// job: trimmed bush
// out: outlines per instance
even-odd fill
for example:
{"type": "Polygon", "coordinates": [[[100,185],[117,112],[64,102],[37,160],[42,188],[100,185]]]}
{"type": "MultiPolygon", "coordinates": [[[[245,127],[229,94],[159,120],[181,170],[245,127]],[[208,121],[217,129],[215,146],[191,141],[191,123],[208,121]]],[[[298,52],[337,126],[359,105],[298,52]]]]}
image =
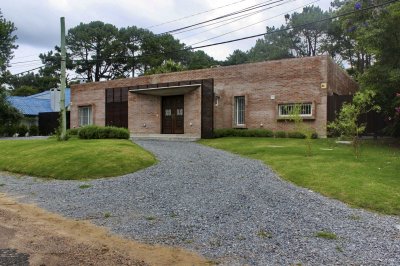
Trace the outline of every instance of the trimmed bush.
{"type": "Polygon", "coordinates": [[[311,139],[318,139],[318,135],[315,131],[313,134],[312,132],[311,139]]]}
{"type": "Polygon", "coordinates": [[[31,127],[30,125],[29,131],[29,135],[32,136],[37,136],[39,134],[39,130],[38,126],[34,125],[32,125],[31,127]]]}
{"type": "Polygon", "coordinates": [[[79,128],[71,128],[73,129],[68,129],[67,131],[69,135],[74,136],[78,136],[79,130],[79,128]]]}
{"type": "Polygon", "coordinates": [[[19,125],[17,130],[17,134],[18,133],[20,137],[24,137],[26,134],[27,132],[28,134],[28,127],[25,125],[19,125]]]}
{"type": "Polygon", "coordinates": [[[215,129],[214,132],[214,136],[215,138],[226,137],[272,137],[274,133],[270,130],[264,129],[235,129],[229,128],[227,129],[215,129]]]}
{"type": "Polygon", "coordinates": [[[288,132],[288,137],[290,138],[305,139],[306,137],[306,135],[302,134],[304,133],[298,132],[294,131],[296,132],[288,132]]]}
{"type": "Polygon", "coordinates": [[[277,138],[287,138],[287,133],[284,131],[275,131],[274,133],[274,137],[277,138]]]}
{"type": "Polygon", "coordinates": [[[78,130],[78,134],[79,138],[84,139],[129,139],[130,135],[129,130],[125,128],[109,127],[111,126],[103,127],[98,126],[90,125],[92,126],[87,126],[83,127],[78,130]]]}

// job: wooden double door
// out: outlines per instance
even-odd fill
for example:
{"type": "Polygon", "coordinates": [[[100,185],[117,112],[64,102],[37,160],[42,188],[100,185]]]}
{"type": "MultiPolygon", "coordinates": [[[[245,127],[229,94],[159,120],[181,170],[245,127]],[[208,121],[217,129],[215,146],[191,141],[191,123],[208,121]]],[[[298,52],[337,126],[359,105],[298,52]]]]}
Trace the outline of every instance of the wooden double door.
{"type": "Polygon", "coordinates": [[[178,95],[176,96],[166,96],[162,97],[162,134],[184,134],[184,95],[178,95]]]}

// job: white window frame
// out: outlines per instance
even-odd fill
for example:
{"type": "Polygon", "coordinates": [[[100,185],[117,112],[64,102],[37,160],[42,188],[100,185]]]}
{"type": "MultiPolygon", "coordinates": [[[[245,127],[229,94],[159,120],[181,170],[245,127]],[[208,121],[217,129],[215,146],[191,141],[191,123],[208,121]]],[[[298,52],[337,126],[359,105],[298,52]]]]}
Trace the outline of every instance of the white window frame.
{"type": "Polygon", "coordinates": [[[92,106],[88,105],[90,106],[79,106],[78,109],[78,113],[79,127],[88,125],[92,125],[92,106]],[[87,113],[82,113],[85,112],[87,113]]]}
{"type": "Polygon", "coordinates": [[[313,112],[314,106],[312,102],[307,102],[305,103],[292,103],[278,104],[278,107],[279,117],[289,117],[291,116],[290,111],[293,110],[294,106],[296,105],[300,105],[301,107],[301,112],[300,116],[303,117],[311,117],[313,116],[313,112]]]}
{"type": "Polygon", "coordinates": [[[245,96],[234,96],[234,122],[236,126],[245,126],[245,106],[246,108],[245,100],[245,96]]]}

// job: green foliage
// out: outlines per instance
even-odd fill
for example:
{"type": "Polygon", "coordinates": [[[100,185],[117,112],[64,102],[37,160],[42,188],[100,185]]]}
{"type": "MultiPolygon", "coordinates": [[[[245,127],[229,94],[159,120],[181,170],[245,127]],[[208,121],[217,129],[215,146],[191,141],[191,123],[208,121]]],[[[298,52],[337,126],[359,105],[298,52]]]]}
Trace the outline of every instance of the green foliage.
{"type": "Polygon", "coordinates": [[[208,68],[212,67],[210,66],[218,65],[218,62],[208,55],[203,51],[201,50],[190,52],[187,64],[187,69],[190,70],[208,68]]]}
{"type": "Polygon", "coordinates": [[[67,179],[76,180],[118,176],[134,172],[152,165],[156,162],[154,156],[129,140],[106,139],[98,140],[83,140],[75,137],[67,141],[58,141],[54,138],[43,140],[26,140],[22,141],[0,140],[0,170],[40,177],[45,177],[59,179],[67,179]]]}
{"type": "Polygon", "coordinates": [[[349,204],[353,207],[363,208],[387,214],[400,215],[400,180],[399,176],[400,154],[399,141],[387,140],[383,141],[363,140],[362,150],[363,156],[357,160],[352,153],[352,147],[348,145],[338,145],[328,139],[318,139],[312,140],[313,150],[313,157],[304,156],[304,139],[254,138],[231,138],[200,140],[200,143],[262,161],[276,172],[281,177],[297,185],[308,188],[329,197],[340,200],[349,204]]]}
{"type": "Polygon", "coordinates": [[[182,65],[182,64],[174,62],[174,61],[170,59],[165,61],[159,66],[154,68],[153,68],[145,72],[145,75],[159,74],[164,73],[177,72],[185,70],[185,69],[182,65]]]}
{"type": "Polygon", "coordinates": [[[0,132],[2,132],[9,136],[14,134],[15,132],[11,134],[10,133],[15,130],[14,127],[19,124],[19,123],[23,116],[20,112],[9,103],[7,99],[7,94],[5,90],[1,88],[0,89],[0,132]]]}
{"type": "Polygon", "coordinates": [[[287,132],[285,131],[275,131],[274,133],[274,137],[277,138],[287,138],[288,136],[287,132]]]}
{"type": "Polygon", "coordinates": [[[238,49],[236,49],[232,54],[227,57],[227,58],[223,63],[223,65],[235,65],[247,63],[249,62],[249,58],[247,53],[242,51],[238,49]]]}
{"type": "Polygon", "coordinates": [[[271,130],[263,129],[236,129],[229,128],[225,129],[215,129],[214,132],[214,137],[217,138],[233,136],[238,137],[273,137],[273,133],[271,130]]]}
{"type": "Polygon", "coordinates": [[[17,133],[18,133],[20,137],[24,137],[28,131],[29,130],[27,126],[23,124],[22,124],[18,126],[17,133]]]}
{"type": "Polygon", "coordinates": [[[334,233],[326,231],[318,231],[320,232],[316,232],[315,235],[317,237],[326,239],[330,240],[334,240],[337,239],[337,235],[334,233]]]}
{"type": "Polygon", "coordinates": [[[306,139],[306,135],[300,132],[296,131],[292,131],[287,133],[289,139],[290,138],[295,138],[302,139],[306,139]]]}
{"type": "Polygon", "coordinates": [[[328,124],[328,129],[334,132],[338,132],[342,137],[347,137],[352,139],[352,144],[354,148],[354,153],[357,158],[360,156],[360,144],[359,137],[365,130],[366,126],[364,123],[360,123],[359,120],[360,116],[372,110],[379,111],[380,107],[374,104],[374,100],[375,92],[369,90],[365,90],[367,91],[358,92],[354,95],[352,103],[344,103],[341,109],[338,117],[335,121],[328,124]]]}
{"type": "MultiPolygon", "coordinates": [[[[0,9],[0,76],[2,76],[5,72],[11,59],[13,58],[13,50],[18,48],[16,47],[18,47],[15,43],[17,36],[12,34],[17,30],[17,29],[11,21],[6,20],[3,16],[3,15],[0,9]]],[[[1,86],[2,82],[0,82],[1,86]]]]}
{"type": "Polygon", "coordinates": [[[312,128],[307,124],[303,121],[303,117],[301,115],[302,105],[300,104],[295,104],[291,110],[290,109],[289,115],[290,119],[295,123],[295,128],[298,132],[289,132],[288,134],[289,138],[302,138],[306,139],[307,156],[312,156],[312,141],[311,141],[314,131],[314,129],[312,128]]]}
{"type": "Polygon", "coordinates": [[[248,52],[248,57],[251,62],[256,62],[270,60],[274,60],[294,57],[291,51],[293,44],[292,39],[289,33],[286,29],[286,26],[282,25],[280,28],[270,27],[266,27],[266,34],[263,39],[257,39],[255,46],[251,48],[248,52]]]}
{"type": "Polygon", "coordinates": [[[27,96],[35,94],[39,92],[39,90],[29,86],[24,85],[20,87],[11,91],[11,95],[16,96],[27,96]]]}
{"type": "Polygon", "coordinates": [[[81,128],[70,128],[72,129],[68,129],[67,132],[70,136],[78,136],[79,130],[81,128]]]}
{"type": "Polygon", "coordinates": [[[29,128],[29,135],[31,136],[35,136],[39,135],[39,129],[37,125],[31,125],[29,128]]]}
{"type": "Polygon", "coordinates": [[[130,135],[128,129],[124,128],[113,127],[109,126],[103,127],[92,125],[88,126],[86,126],[79,129],[78,134],[79,138],[84,139],[129,139],[130,135]]]}
{"type": "Polygon", "coordinates": [[[294,12],[290,17],[288,24],[291,27],[295,27],[291,30],[291,34],[293,43],[293,47],[298,57],[309,56],[314,56],[318,54],[322,54],[320,47],[328,31],[330,20],[318,23],[312,23],[312,22],[321,20],[326,19],[330,17],[329,11],[324,11],[319,7],[311,5],[311,6],[304,7],[301,13],[294,12]]]}

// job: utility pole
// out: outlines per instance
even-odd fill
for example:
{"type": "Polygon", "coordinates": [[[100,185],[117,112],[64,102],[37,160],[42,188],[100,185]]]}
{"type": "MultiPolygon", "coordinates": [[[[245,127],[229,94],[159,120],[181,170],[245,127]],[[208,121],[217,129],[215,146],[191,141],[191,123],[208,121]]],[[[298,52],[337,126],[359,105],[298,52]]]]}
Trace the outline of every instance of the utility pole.
{"type": "Polygon", "coordinates": [[[60,20],[61,24],[61,70],[60,91],[60,102],[61,122],[60,120],[61,126],[60,124],[61,134],[60,139],[62,140],[66,140],[66,117],[65,102],[65,98],[66,76],[66,57],[65,36],[65,18],[61,16],[60,20]]]}

